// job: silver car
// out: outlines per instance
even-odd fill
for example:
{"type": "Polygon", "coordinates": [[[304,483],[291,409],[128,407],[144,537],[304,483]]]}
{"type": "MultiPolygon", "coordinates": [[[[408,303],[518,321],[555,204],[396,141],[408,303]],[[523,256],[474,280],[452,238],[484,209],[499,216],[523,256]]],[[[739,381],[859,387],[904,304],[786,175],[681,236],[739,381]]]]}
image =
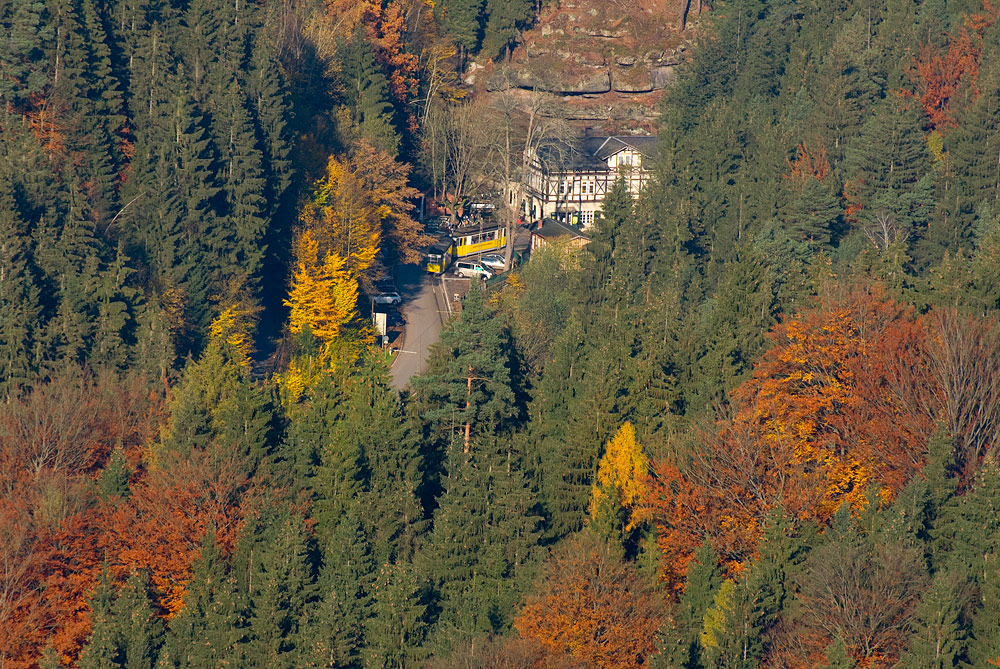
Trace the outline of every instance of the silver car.
{"type": "Polygon", "coordinates": [[[504,269],[506,262],[505,256],[501,254],[491,254],[482,256],[478,261],[484,266],[497,271],[501,271],[504,269]]]}

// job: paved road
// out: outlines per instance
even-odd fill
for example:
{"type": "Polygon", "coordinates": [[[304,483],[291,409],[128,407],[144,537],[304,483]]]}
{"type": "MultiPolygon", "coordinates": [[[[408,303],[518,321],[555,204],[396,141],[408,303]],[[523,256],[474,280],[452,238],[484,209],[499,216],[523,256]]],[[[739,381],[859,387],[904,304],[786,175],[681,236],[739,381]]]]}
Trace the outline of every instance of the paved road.
{"type": "Polygon", "coordinates": [[[448,307],[443,294],[441,280],[415,265],[397,266],[394,273],[396,285],[404,300],[400,310],[407,321],[401,343],[402,347],[392,365],[393,385],[398,391],[406,388],[411,378],[425,370],[430,346],[438,340],[442,326],[449,316],[448,307]]]}

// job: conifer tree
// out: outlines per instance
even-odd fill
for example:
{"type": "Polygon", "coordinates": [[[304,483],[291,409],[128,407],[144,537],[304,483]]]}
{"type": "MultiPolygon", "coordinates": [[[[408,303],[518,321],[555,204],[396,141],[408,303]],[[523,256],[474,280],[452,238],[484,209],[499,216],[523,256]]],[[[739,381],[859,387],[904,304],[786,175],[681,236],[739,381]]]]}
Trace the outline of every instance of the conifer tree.
{"type": "Polygon", "coordinates": [[[361,134],[374,145],[395,157],[399,149],[400,137],[395,126],[394,113],[388,80],[378,64],[364,26],[360,24],[348,43],[342,48],[343,76],[348,94],[348,101],[353,109],[353,121],[360,128],[361,134]]]}
{"type": "Polygon", "coordinates": [[[287,103],[280,68],[272,67],[276,52],[266,32],[258,31],[254,37],[251,49],[251,64],[244,83],[262,156],[262,165],[267,181],[268,214],[274,215],[278,208],[291,181],[290,146],[288,136],[287,103]]]}
{"type": "Polygon", "coordinates": [[[241,88],[234,81],[225,96],[222,115],[226,120],[227,133],[220,145],[220,156],[227,207],[228,224],[234,234],[230,247],[224,255],[224,263],[235,276],[233,285],[244,286],[253,295],[260,277],[261,267],[266,248],[267,220],[266,184],[261,155],[257,149],[254,131],[241,88]]]}
{"type": "Polygon", "coordinates": [[[130,470],[127,460],[121,447],[116,447],[112,453],[104,469],[96,481],[96,489],[98,497],[105,501],[113,501],[127,497],[129,492],[129,484],[130,470]]]}
{"type": "Polygon", "coordinates": [[[875,79],[869,59],[871,52],[867,47],[870,37],[868,17],[859,11],[849,20],[843,23],[829,51],[823,55],[822,75],[818,79],[814,97],[813,117],[821,130],[819,139],[835,164],[842,160],[852,139],[860,133],[866,117],[880,94],[880,88],[875,79]]]}
{"type": "Polygon", "coordinates": [[[503,631],[510,623],[511,608],[525,582],[537,540],[537,518],[533,515],[534,500],[524,466],[525,459],[512,438],[512,426],[522,412],[520,383],[508,335],[502,321],[493,314],[480,291],[474,289],[466,296],[461,317],[446,329],[434,349],[427,373],[414,383],[429,426],[431,442],[442,455],[444,473],[433,530],[418,564],[423,574],[430,579],[438,610],[434,646],[442,650],[481,633],[503,631]]]}
{"type": "Polygon", "coordinates": [[[968,594],[963,570],[953,571],[947,570],[937,573],[928,590],[924,593],[916,610],[907,652],[901,657],[900,666],[905,668],[914,667],[941,669],[963,666],[963,658],[967,641],[965,631],[964,611],[966,607],[968,594]]]}
{"type": "Polygon", "coordinates": [[[647,520],[643,497],[649,465],[641,446],[636,439],[635,430],[631,423],[626,421],[618,432],[607,445],[598,466],[597,474],[591,497],[590,510],[592,525],[605,538],[615,541],[625,549],[627,554],[631,553],[642,524],[647,520]]]}
{"type": "Polygon", "coordinates": [[[483,53],[492,57],[509,54],[518,34],[518,29],[530,18],[532,11],[531,3],[527,0],[486,0],[485,8],[486,22],[483,35],[482,48],[483,53]]]}
{"type": "Polygon", "coordinates": [[[303,519],[286,508],[265,517],[264,526],[255,531],[246,532],[244,536],[245,543],[238,551],[234,566],[240,585],[247,592],[248,640],[240,652],[244,666],[260,667],[299,667],[304,648],[300,627],[315,596],[315,583],[310,558],[312,551],[303,519]]]}
{"type": "Polygon", "coordinates": [[[943,220],[935,220],[935,238],[941,246],[953,250],[961,243],[968,240],[979,221],[981,211],[988,218],[995,218],[999,214],[996,205],[1000,192],[1000,169],[993,158],[994,150],[1000,150],[1000,86],[994,83],[983,90],[969,112],[963,116],[957,128],[948,135],[946,146],[951,163],[950,172],[954,175],[950,180],[949,187],[943,198],[947,217],[943,220]],[[990,211],[981,209],[982,204],[990,205],[990,211]]]}
{"type": "Polygon", "coordinates": [[[392,565],[385,565],[380,569],[375,581],[371,617],[366,620],[364,631],[365,644],[362,653],[364,667],[381,669],[385,667],[408,666],[412,663],[421,661],[426,656],[422,646],[427,630],[427,607],[424,596],[425,587],[415,566],[411,563],[399,563],[392,565]]]}
{"type": "Polygon", "coordinates": [[[160,648],[163,642],[164,630],[164,623],[157,615],[150,600],[148,578],[139,572],[134,572],[122,587],[112,608],[112,615],[115,629],[119,637],[122,655],[121,664],[129,669],[151,669],[156,665],[160,648]]]}
{"type": "Polygon", "coordinates": [[[184,669],[217,665],[224,661],[238,656],[238,648],[245,634],[245,594],[239,592],[234,578],[228,574],[226,562],[216,544],[215,533],[213,528],[207,532],[201,544],[201,551],[192,568],[192,577],[187,589],[183,609],[171,620],[161,657],[161,664],[184,669]]]}
{"type": "Polygon", "coordinates": [[[16,2],[4,7],[3,24],[10,28],[6,38],[0,46],[0,69],[7,73],[0,82],[0,99],[13,105],[15,109],[25,109],[31,96],[41,94],[47,82],[47,71],[41,64],[47,56],[54,33],[51,25],[41,17],[46,8],[42,2],[16,2]]]}
{"type": "Polygon", "coordinates": [[[460,47],[464,54],[474,54],[478,49],[481,37],[481,16],[484,5],[484,0],[446,0],[435,6],[435,17],[443,28],[446,34],[460,47]]]}
{"type": "Polygon", "coordinates": [[[91,631],[81,652],[79,663],[80,669],[98,669],[122,665],[123,657],[120,635],[121,630],[116,628],[114,619],[113,608],[115,604],[115,593],[112,579],[107,569],[103,569],[97,582],[96,588],[87,603],[91,611],[91,631]]]}
{"type": "Polygon", "coordinates": [[[0,172],[0,396],[7,397],[19,386],[29,383],[33,379],[35,366],[33,342],[41,311],[38,288],[35,282],[30,262],[31,240],[27,233],[27,227],[19,215],[8,176],[0,172]]]}
{"type": "Polygon", "coordinates": [[[328,529],[321,545],[324,563],[318,579],[318,591],[320,600],[304,634],[308,644],[310,660],[320,666],[360,667],[365,624],[372,614],[372,593],[376,567],[371,552],[371,546],[361,520],[361,505],[356,499],[345,504],[336,526],[328,529]]]}
{"type": "Polygon", "coordinates": [[[659,653],[651,659],[654,667],[702,667],[700,635],[704,628],[705,613],[713,606],[715,596],[723,581],[719,567],[717,553],[706,540],[690,562],[684,591],[680,598],[671,620],[660,633],[659,653]]]}
{"type": "Polygon", "coordinates": [[[858,218],[863,231],[874,240],[879,251],[884,251],[897,242],[924,236],[932,205],[933,182],[930,157],[921,133],[921,125],[917,112],[901,101],[890,98],[877,105],[857,138],[852,142],[848,152],[848,177],[858,190],[857,196],[862,208],[858,218]]]}

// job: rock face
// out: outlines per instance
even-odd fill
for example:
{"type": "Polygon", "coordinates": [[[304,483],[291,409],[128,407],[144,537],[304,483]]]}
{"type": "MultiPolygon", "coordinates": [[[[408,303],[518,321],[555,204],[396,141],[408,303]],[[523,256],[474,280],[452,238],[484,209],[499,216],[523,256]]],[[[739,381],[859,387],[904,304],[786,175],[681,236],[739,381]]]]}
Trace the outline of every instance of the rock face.
{"type": "Polygon", "coordinates": [[[698,0],[559,0],[554,7],[543,11],[536,26],[523,35],[523,44],[514,51],[509,64],[494,68],[486,83],[487,90],[497,91],[515,88],[547,92],[562,96],[567,117],[589,121],[604,121],[611,131],[619,121],[626,126],[654,119],[656,104],[695,35],[698,0]]]}

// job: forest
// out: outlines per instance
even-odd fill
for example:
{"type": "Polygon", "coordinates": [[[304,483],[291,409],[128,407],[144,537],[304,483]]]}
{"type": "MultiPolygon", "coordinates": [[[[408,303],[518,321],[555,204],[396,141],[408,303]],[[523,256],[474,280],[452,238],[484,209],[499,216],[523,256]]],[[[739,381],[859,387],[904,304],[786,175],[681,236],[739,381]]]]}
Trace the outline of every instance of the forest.
{"type": "Polygon", "coordinates": [[[1000,7],[989,0],[719,0],[709,3],[658,112],[659,155],[652,183],[635,199],[617,182],[583,249],[550,243],[495,287],[472,289],[433,347],[426,371],[398,393],[360,301],[395,265],[418,262],[429,239],[417,218],[420,193],[464,187],[499,156],[446,159],[459,121],[523,134],[525,119],[462,79],[468,62],[502,65],[551,0],[0,0],[0,669],[74,667],[617,668],[1000,667],[1000,7]]]}

